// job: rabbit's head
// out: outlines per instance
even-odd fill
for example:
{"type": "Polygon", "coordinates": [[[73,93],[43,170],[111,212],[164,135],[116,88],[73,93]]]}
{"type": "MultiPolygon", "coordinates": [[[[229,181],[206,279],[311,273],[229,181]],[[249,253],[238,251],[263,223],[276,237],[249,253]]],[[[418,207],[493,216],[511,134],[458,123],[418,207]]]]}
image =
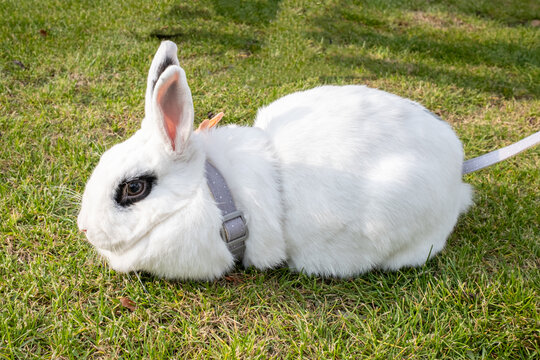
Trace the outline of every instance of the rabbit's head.
{"type": "Polygon", "coordinates": [[[210,200],[204,174],[205,155],[197,135],[193,133],[194,112],[191,94],[184,71],[179,65],[176,45],[169,41],[162,43],[153,60],[148,77],[144,119],[140,130],[124,142],[116,145],[104,153],[86,185],[78,218],[79,229],[86,233],[87,238],[108,261],[113,268],[120,271],[145,270],[164,277],[177,278],[211,279],[220,275],[232,265],[234,260],[219,235],[220,219],[219,211],[210,200]]]}

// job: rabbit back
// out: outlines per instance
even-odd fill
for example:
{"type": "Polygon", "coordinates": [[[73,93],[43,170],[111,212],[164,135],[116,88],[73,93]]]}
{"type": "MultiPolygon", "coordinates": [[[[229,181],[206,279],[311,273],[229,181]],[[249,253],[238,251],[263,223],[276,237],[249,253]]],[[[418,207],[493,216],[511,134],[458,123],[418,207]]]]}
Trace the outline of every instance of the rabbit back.
{"type": "Polygon", "coordinates": [[[416,103],[382,91],[360,86],[325,86],[285,96],[259,111],[254,127],[264,128],[272,140],[280,163],[284,213],[283,228],[287,251],[287,261],[291,268],[309,273],[337,276],[351,276],[374,268],[393,269],[421,264],[442,249],[459,216],[471,203],[471,188],[460,179],[463,157],[462,145],[449,125],[416,103]]]}

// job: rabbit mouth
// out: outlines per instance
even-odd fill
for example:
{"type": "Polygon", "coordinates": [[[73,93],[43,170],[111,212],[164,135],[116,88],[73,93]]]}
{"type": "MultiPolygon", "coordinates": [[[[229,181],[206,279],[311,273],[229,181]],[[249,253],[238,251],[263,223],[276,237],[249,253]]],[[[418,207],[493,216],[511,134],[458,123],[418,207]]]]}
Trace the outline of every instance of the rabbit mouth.
{"type": "Polygon", "coordinates": [[[86,233],[86,237],[91,244],[99,250],[118,255],[128,252],[134,247],[142,241],[149,238],[154,230],[173,216],[179,211],[185,207],[183,206],[168,214],[162,216],[159,220],[154,222],[148,227],[143,227],[144,231],[138,231],[130,232],[127,237],[121,239],[115,234],[109,234],[105,229],[96,229],[92,231],[88,230],[86,233]]]}
{"type": "Polygon", "coordinates": [[[99,250],[102,250],[114,253],[120,253],[124,252],[128,249],[133,246],[133,244],[139,241],[139,239],[130,239],[129,241],[119,240],[121,241],[115,240],[114,236],[109,236],[105,231],[97,229],[92,231],[89,229],[86,233],[86,237],[90,244],[99,250]]]}

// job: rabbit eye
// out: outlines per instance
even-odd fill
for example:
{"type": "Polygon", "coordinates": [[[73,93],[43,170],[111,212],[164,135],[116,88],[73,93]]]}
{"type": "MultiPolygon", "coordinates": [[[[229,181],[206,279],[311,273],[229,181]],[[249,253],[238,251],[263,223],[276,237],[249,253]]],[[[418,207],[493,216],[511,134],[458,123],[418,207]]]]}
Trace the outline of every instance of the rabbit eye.
{"type": "Polygon", "coordinates": [[[128,183],[125,186],[126,195],[129,196],[137,196],[144,192],[145,188],[146,188],[146,184],[144,181],[140,180],[136,180],[128,183]]]}
{"type": "Polygon", "coordinates": [[[152,187],[156,180],[155,176],[149,175],[145,175],[132,179],[123,181],[118,187],[116,193],[115,200],[119,206],[125,207],[143,199],[149,195],[152,187]]]}

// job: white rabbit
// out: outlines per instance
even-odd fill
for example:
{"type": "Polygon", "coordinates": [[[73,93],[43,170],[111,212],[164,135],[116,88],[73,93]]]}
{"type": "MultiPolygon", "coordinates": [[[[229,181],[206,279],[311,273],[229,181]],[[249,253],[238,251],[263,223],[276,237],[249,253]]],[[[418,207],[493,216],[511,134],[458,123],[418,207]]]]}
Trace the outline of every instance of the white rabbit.
{"type": "Polygon", "coordinates": [[[191,95],[183,69],[179,65],[174,42],[166,41],[158,49],[149,71],[144,119],[140,130],[130,138],[105,152],[86,185],[77,225],[115,270],[123,272],[142,270],[167,278],[184,279],[213,279],[226,273],[234,264],[234,258],[221,237],[222,215],[207,185],[204,162],[209,159],[226,179],[237,207],[244,213],[250,231],[242,264],[264,269],[286,264],[294,270],[325,276],[349,277],[375,268],[390,269],[420,265],[442,249],[459,216],[471,203],[472,187],[462,182],[463,147],[449,125],[416,103],[382,91],[360,86],[324,86],[286,96],[259,110],[254,127],[227,126],[193,133],[194,112],[191,95]]]}

